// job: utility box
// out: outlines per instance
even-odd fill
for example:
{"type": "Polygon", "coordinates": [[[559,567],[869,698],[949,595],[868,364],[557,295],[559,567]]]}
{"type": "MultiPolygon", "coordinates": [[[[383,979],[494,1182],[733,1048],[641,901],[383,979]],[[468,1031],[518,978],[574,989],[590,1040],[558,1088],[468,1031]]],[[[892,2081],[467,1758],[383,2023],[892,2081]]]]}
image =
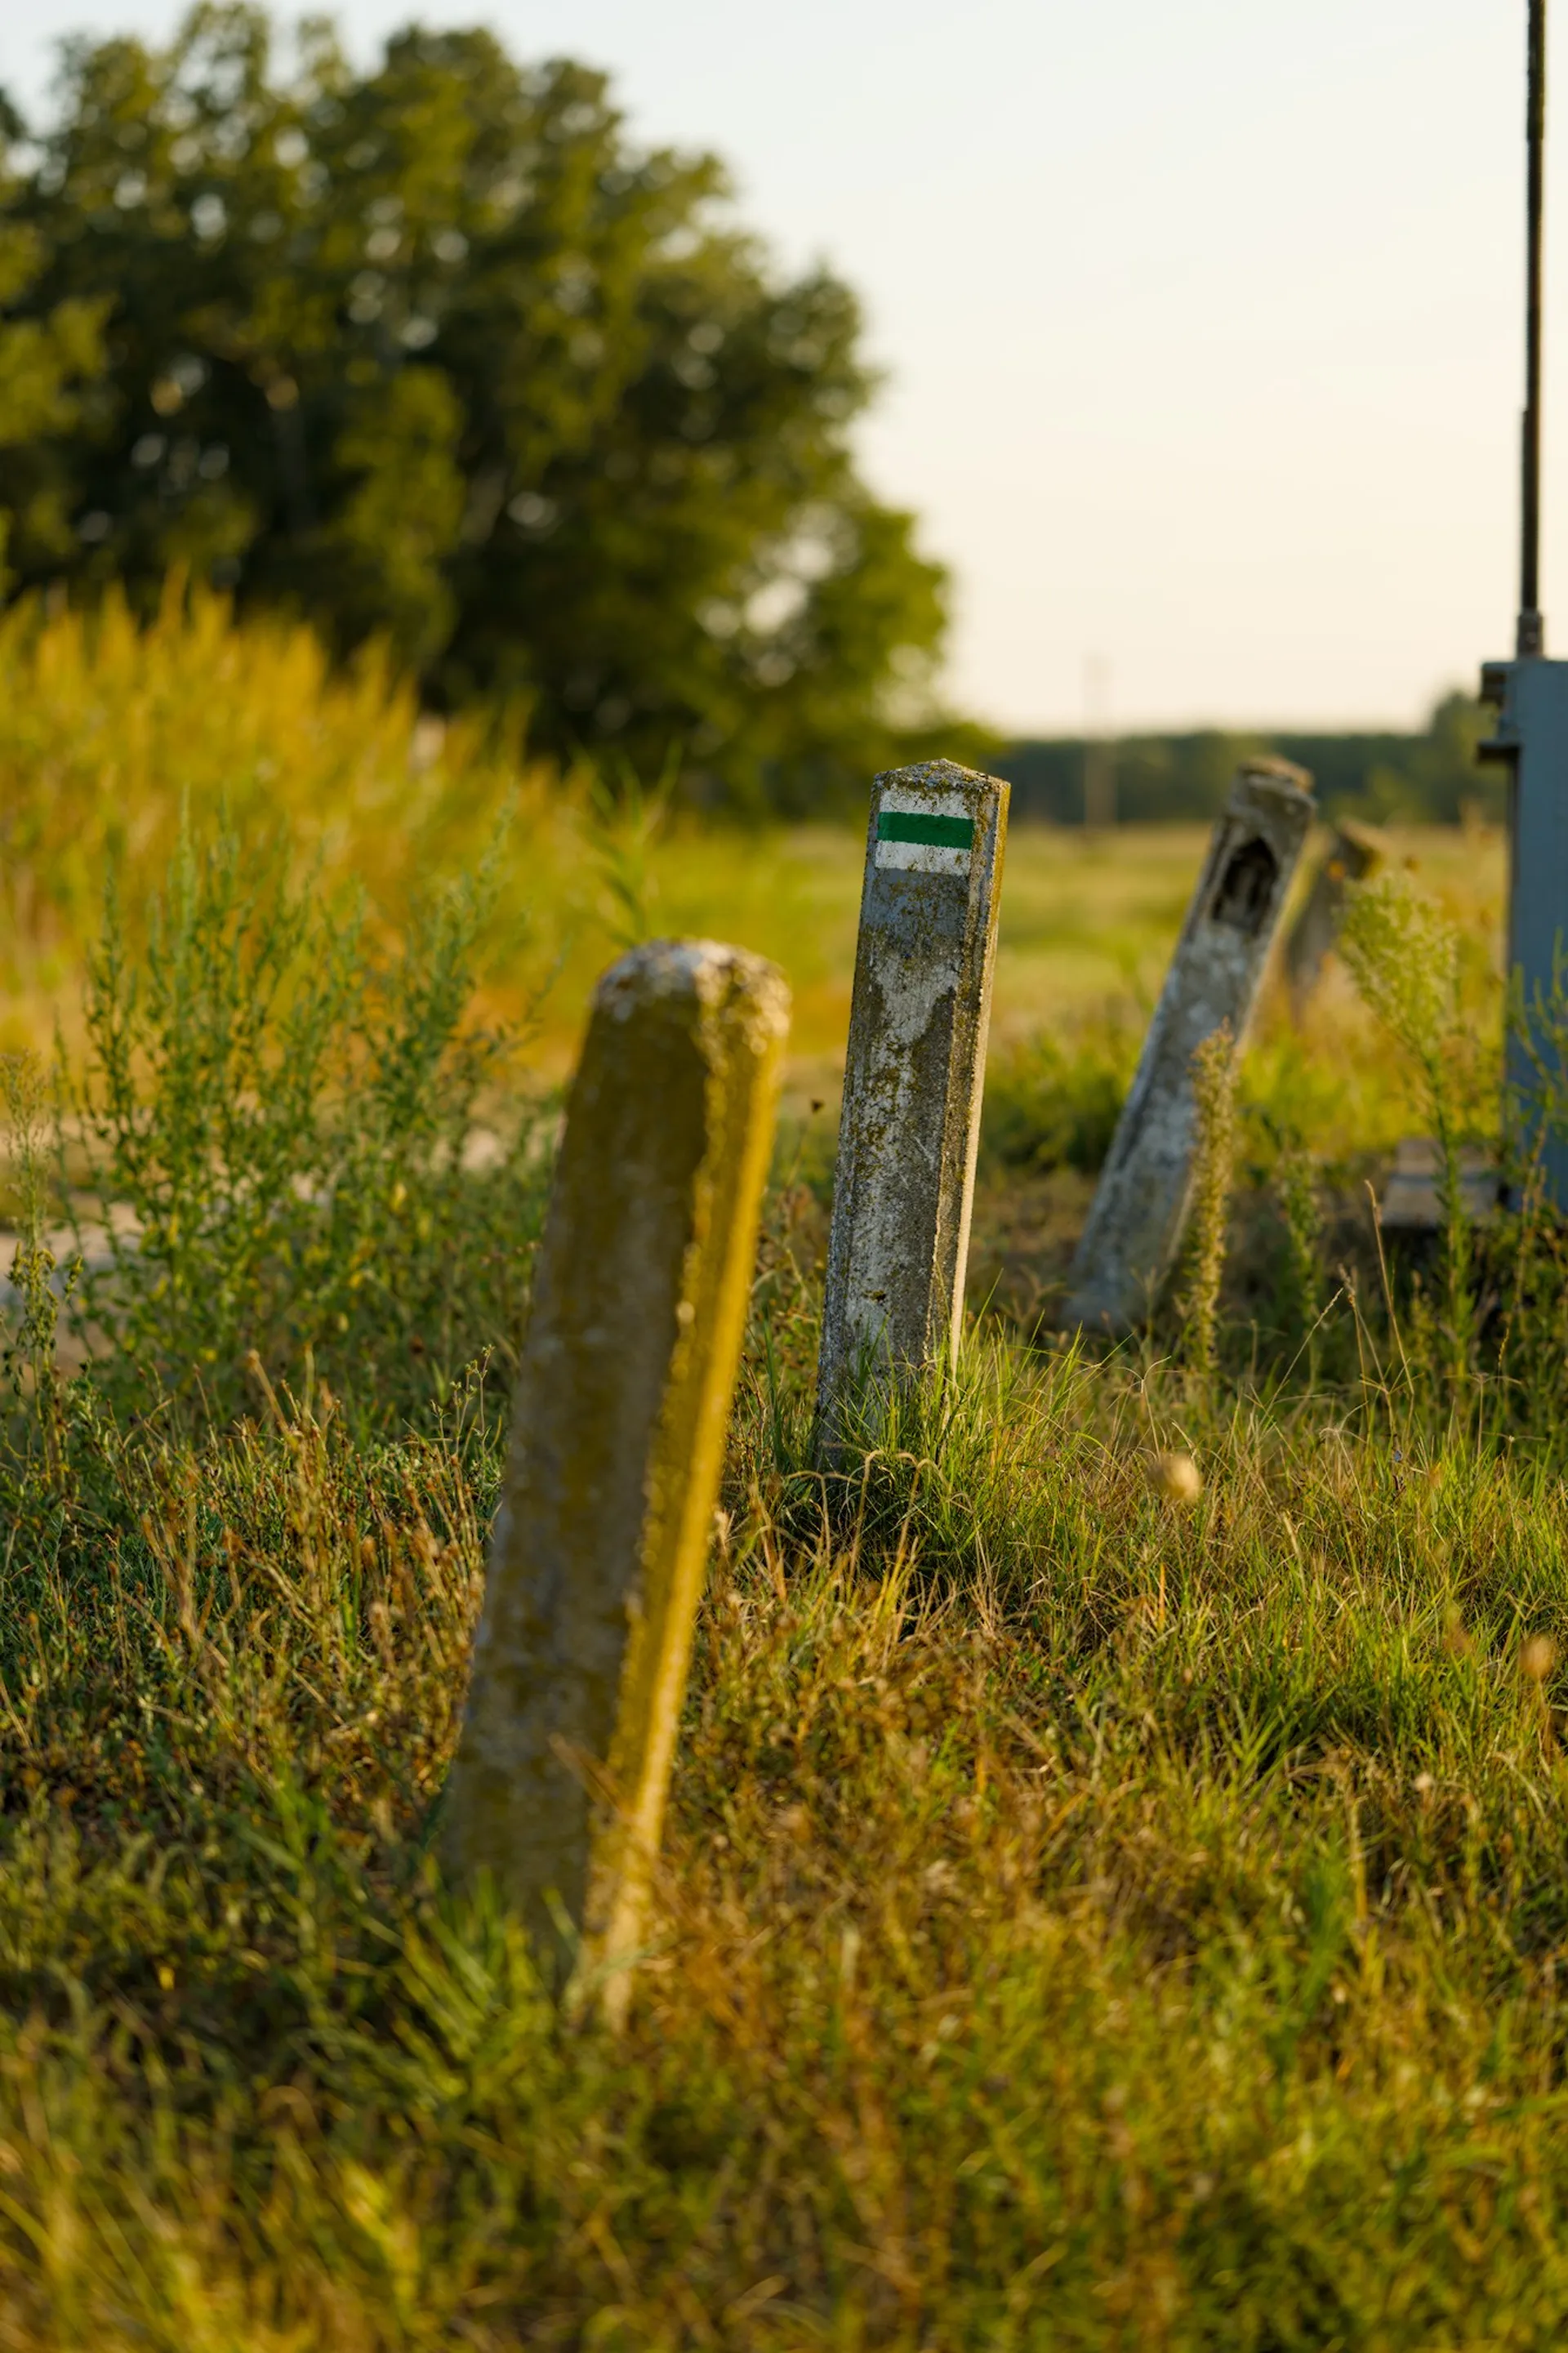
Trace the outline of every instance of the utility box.
{"type": "Polygon", "coordinates": [[[1568,1211],[1568,1133],[1548,1133],[1542,1143],[1543,1074],[1568,1085],[1568,1072],[1559,1069],[1559,1050],[1545,1030],[1542,1017],[1551,1007],[1558,976],[1568,994],[1568,661],[1532,655],[1483,666],[1480,698],[1498,712],[1494,732],[1481,754],[1510,767],[1510,894],[1507,951],[1510,983],[1522,993],[1523,1029],[1510,1022],[1506,1054],[1509,1095],[1523,1114],[1521,1141],[1528,1151],[1540,1142],[1547,1195],[1560,1212],[1568,1211]]]}

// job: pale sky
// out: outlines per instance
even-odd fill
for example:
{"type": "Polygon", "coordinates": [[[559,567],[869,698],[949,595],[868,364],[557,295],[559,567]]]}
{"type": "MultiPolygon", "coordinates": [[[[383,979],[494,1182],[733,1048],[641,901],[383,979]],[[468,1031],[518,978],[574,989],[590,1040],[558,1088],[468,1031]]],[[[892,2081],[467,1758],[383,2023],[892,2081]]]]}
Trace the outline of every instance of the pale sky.
{"type": "MultiPolygon", "coordinates": [[[[638,136],[715,148],[732,166],[744,217],[795,265],[822,255],[858,290],[888,386],[859,442],[878,491],[921,514],[924,544],[952,566],[957,596],[949,690],[961,703],[1017,732],[1078,729],[1091,663],[1102,665],[1115,724],[1414,723],[1437,691],[1512,648],[1521,357],[1523,0],[490,0],[487,6],[428,0],[426,21],[489,23],[521,57],[567,53],[608,69],[638,136]]],[[[1559,169],[1549,169],[1544,595],[1550,651],[1568,650],[1568,34],[1554,40],[1559,169]]],[[[17,0],[0,22],[0,79],[31,112],[43,102],[54,41],[68,30],[167,32],[179,11],[160,0],[17,0]]],[[[336,12],[362,56],[409,9],[353,0],[336,12]]]]}

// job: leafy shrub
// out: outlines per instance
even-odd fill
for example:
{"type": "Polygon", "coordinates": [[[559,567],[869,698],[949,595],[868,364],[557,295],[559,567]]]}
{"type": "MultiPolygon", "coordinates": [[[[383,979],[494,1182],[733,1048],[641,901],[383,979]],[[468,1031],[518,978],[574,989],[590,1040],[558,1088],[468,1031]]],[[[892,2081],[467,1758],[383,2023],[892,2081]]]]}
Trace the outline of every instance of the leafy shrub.
{"type": "Polygon", "coordinates": [[[511,1041],[471,1025],[475,953],[493,878],[433,892],[391,952],[372,940],[363,902],[290,884],[277,855],[255,871],[233,833],[199,850],[189,833],[181,843],[140,961],[130,958],[115,902],[88,969],[86,1072],[66,1096],[68,1144],[89,1209],[77,1215],[84,1270],[68,1308],[79,1341],[98,1353],[92,1379],[117,1415],[157,1413],[176,1421],[226,1420],[258,1401],[257,1367],[276,1381],[324,1377],[363,1424],[394,1429],[443,1399],[464,1366],[514,1345],[542,1196],[537,1120],[497,1108],[511,1041]]]}

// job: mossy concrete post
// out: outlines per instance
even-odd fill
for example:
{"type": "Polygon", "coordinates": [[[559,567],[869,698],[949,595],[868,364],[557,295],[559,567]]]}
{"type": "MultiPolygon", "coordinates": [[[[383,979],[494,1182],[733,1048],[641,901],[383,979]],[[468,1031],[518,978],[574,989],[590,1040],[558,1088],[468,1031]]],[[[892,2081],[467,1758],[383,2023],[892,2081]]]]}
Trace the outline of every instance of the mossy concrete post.
{"type": "Polygon", "coordinates": [[[826,1286],[817,1400],[818,1451],[830,1459],[852,1397],[865,1379],[921,1370],[956,1352],[961,1325],[1008,799],[1007,784],[942,760],[892,771],[875,779],[869,821],[826,1286]]]}
{"type": "Polygon", "coordinates": [[[1243,1041],[1259,993],[1275,933],[1315,809],[1307,773],[1280,760],[1258,759],[1243,765],[1217,823],[1074,1261],[1063,1322],[1122,1334],[1148,1314],[1180,1249],[1189,1209],[1197,1139],[1192,1062],[1195,1049],[1227,1021],[1237,1042],[1243,1041]]]}
{"type": "Polygon", "coordinates": [[[531,1930],[545,1972],[559,1982],[576,1938],[581,1981],[602,1980],[605,2010],[623,2015],[657,1853],[748,1302],[790,1002],[782,975],[761,959],[713,943],[674,940],[635,949],[601,978],[567,1112],[542,1245],[465,1719],[445,1803],[444,1853],[454,1879],[469,1885],[487,1873],[531,1930]]]}

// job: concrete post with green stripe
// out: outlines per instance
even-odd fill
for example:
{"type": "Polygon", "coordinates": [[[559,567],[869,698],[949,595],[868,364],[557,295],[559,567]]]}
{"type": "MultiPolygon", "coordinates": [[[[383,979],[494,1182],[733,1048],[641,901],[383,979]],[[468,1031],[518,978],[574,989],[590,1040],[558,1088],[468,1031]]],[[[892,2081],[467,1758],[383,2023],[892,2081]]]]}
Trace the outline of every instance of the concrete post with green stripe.
{"type": "Polygon", "coordinates": [[[576,1948],[580,1983],[597,1984],[611,2019],[623,2014],[630,1985],[626,1967],[642,1940],[750,1292],[790,997],[781,975],[759,958],[709,942],[658,942],[626,955],[600,981],[570,1099],[542,1240],[464,1725],[445,1803],[444,1853],[459,1883],[488,1874],[529,1926],[546,1974],[558,1981],[576,1948]]]}
{"type": "Polygon", "coordinates": [[[1238,1044],[1244,1039],[1262,984],[1277,928],[1315,810],[1308,775],[1286,762],[1264,757],[1244,765],[1216,825],[1073,1263],[1064,1323],[1123,1334],[1149,1315],[1178,1253],[1188,1219],[1198,1134],[1192,1057],[1227,1021],[1238,1044]]]}
{"type": "Polygon", "coordinates": [[[852,1400],[867,1386],[922,1370],[956,1354],[961,1325],[1008,798],[1007,784],[941,760],[879,776],[872,794],[827,1268],[817,1394],[818,1450],[827,1460],[843,1432],[852,1400]]]}

